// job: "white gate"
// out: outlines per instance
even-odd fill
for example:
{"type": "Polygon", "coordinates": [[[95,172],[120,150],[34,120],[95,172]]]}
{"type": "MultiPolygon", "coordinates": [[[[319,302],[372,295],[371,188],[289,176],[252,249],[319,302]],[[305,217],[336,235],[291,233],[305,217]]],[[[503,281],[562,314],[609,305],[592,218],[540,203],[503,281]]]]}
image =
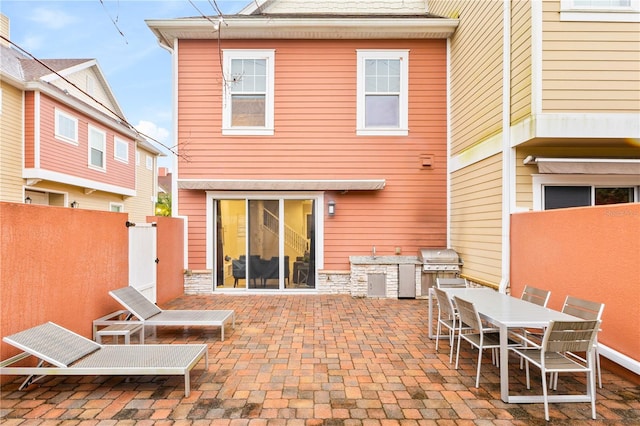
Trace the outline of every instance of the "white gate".
{"type": "Polygon", "coordinates": [[[155,224],[148,224],[130,224],[129,229],[129,285],[135,288],[139,291],[154,304],[157,296],[156,287],[157,246],[157,236],[155,224]]]}

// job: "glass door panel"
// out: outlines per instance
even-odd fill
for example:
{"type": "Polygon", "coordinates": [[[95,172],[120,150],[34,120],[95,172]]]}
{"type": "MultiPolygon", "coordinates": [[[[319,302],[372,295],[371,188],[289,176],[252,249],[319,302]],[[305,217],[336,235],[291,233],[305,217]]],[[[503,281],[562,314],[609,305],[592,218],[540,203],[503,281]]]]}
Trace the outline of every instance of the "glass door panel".
{"type": "Polygon", "coordinates": [[[246,288],[246,200],[220,200],[216,202],[216,214],[217,239],[216,250],[217,278],[216,282],[218,288],[246,288]]]}
{"type": "Polygon", "coordinates": [[[248,200],[248,213],[249,217],[248,228],[249,266],[248,270],[249,288],[274,289],[280,289],[280,258],[279,254],[280,240],[280,212],[279,200],[248,200]]]}
{"type": "Polygon", "coordinates": [[[311,199],[276,199],[272,200],[250,199],[222,199],[214,201],[215,211],[215,255],[216,273],[214,278],[218,289],[266,289],[270,290],[289,289],[315,289],[315,201],[311,199]]]}

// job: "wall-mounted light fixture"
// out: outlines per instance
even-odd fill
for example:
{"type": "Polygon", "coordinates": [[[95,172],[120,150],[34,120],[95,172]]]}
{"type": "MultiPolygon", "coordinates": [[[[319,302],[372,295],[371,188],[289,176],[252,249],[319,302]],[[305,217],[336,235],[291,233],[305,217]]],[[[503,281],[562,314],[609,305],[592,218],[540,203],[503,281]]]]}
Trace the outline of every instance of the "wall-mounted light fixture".
{"type": "Polygon", "coordinates": [[[74,201],[70,203],[70,207],[73,208],[77,208],[79,207],[79,203],[78,202],[74,200],[74,201]]]}
{"type": "Polygon", "coordinates": [[[328,202],[328,215],[331,216],[331,217],[335,215],[336,207],[335,201],[332,200],[328,202]]]}
{"type": "Polygon", "coordinates": [[[32,203],[32,199],[28,196],[24,199],[24,203],[26,204],[30,204],[32,203]]]}

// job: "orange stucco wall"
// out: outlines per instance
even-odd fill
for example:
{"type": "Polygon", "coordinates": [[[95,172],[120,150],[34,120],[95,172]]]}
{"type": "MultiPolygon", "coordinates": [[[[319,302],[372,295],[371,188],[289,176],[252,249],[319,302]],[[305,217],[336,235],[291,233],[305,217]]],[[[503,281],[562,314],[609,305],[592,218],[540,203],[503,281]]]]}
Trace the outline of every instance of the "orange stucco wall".
{"type": "MultiPolygon", "coordinates": [[[[92,320],[121,308],[109,295],[107,291],[128,284],[128,233],[125,225],[127,214],[22,204],[0,203],[0,225],[1,239],[0,314],[1,324],[0,335],[8,335],[50,320],[87,337],[91,337],[92,320]]],[[[12,347],[2,342],[0,353],[2,360],[18,352],[12,347]]]]}
{"type": "Polygon", "coordinates": [[[640,204],[619,204],[619,205],[564,209],[513,214],[511,221],[511,290],[513,295],[519,297],[526,284],[552,291],[548,307],[560,310],[567,295],[604,303],[603,321],[599,341],[605,345],[635,360],[640,360],[640,281],[640,204]]]}
{"type": "MultiPolygon", "coordinates": [[[[326,199],[335,199],[338,213],[325,223],[324,269],[349,269],[349,255],[368,254],[375,245],[379,255],[393,255],[395,247],[401,247],[403,254],[415,254],[418,248],[426,246],[442,247],[446,244],[446,40],[222,40],[220,49],[275,49],[275,132],[273,136],[222,136],[222,85],[219,50],[216,40],[180,40],[178,48],[178,148],[186,155],[179,158],[178,179],[386,179],[386,187],[379,191],[350,191],[346,193],[325,193],[326,199]],[[357,96],[357,49],[409,49],[409,136],[356,136],[357,96]],[[431,167],[422,167],[422,155],[432,156],[431,167]]],[[[205,191],[179,190],[179,215],[189,216],[189,268],[205,269],[205,191]]],[[[326,205],[320,211],[326,213],[326,205]]]]}
{"type": "MultiPolygon", "coordinates": [[[[108,295],[109,290],[128,285],[128,243],[127,214],[46,206],[5,203],[0,202],[0,338],[50,320],[91,339],[93,319],[123,308],[108,295]]],[[[150,217],[148,221],[157,223],[158,259],[158,303],[161,305],[183,293],[183,220],[175,218],[150,217]]],[[[0,343],[0,359],[6,359],[19,351],[7,344],[0,343]]]]}

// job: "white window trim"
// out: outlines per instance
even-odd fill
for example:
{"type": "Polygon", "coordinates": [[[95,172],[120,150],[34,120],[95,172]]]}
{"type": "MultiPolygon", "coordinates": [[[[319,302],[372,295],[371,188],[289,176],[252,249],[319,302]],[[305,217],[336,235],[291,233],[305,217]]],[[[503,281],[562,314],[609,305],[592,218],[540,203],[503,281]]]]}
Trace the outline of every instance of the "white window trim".
{"type": "Polygon", "coordinates": [[[367,50],[357,49],[357,113],[356,134],[362,136],[407,136],[409,131],[408,128],[408,99],[409,95],[408,90],[409,68],[409,50],[367,50]],[[399,105],[399,127],[395,128],[379,128],[371,129],[365,127],[365,68],[364,63],[366,59],[400,59],[401,63],[401,81],[399,105]]]}
{"type": "Polygon", "coordinates": [[[266,59],[267,83],[265,106],[265,127],[231,127],[231,92],[226,84],[223,84],[223,102],[222,135],[261,135],[272,136],[274,132],[275,62],[275,49],[250,50],[240,49],[223,49],[223,71],[226,81],[232,78],[230,71],[232,59],[266,59]]]}
{"type": "Polygon", "coordinates": [[[544,186],[579,186],[606,187],[634,187],[634,199],[636,203],[639,201],[640,192],[640,188],[637,175],[597,175],[581,174],[577,175],[555,174],[538,174],[532,176],[533,208],[534,211],[544,210],[544,186]]]}
{"type": "Polygon", "coordinates": [[[88,129],[87,143],[88,147],[88,167],[94,170],[101,171],[105,172],[107,168],[106,147],[106,132],[101,129],[89,124],[88,129]],[[102,145],[103,159],[103,163],[102,167],[95,165],[91,163],[91,151],[92,147],[91,140],[91,136],[92,130],[102,135],[102,145]]]}
{"type": "Polygon", "coordinates": [[[120,203],[110,202],[109,205],[109,210],[110,212],[114,212],[113,207],[117,207],[121,210],[117,211],[120,212],[120,213],[125,212],[124,207],[124,203],[120,203]]]}
{"type": "Polygon", "coordinates": [[[114,138],[114,159],[123,163],[128,164],[129,162],[129,142],[126,140],[121,138],[115,137],[114,138]],[[125,157],[124,158],[120,157],[117,155],[118,151],[118,145],[124,146],[126,149],[125,157]]]}
{"type": "Polygon", "coordinates": [[[561,0],[560,19],[562,21],[595,22],[640,22],[640,0],[631,0],[629,7],[615,7],[603,9],[604,8],[578,6],[574,5],[574,0],[561,0]]]}
{"type": "Polygon", "coordinates": [[[54,132],[55,138],[61,141],[73,144],[74,145],[78,145],[78,119],[75,117],[59,109],[55,108],[54,125],[54,132]],[[58,117],[63,117],[68,119],[74,122],[75,126],[75,138],[70,138],[64,135],[60,134],[59,127],[58,117]]]}

